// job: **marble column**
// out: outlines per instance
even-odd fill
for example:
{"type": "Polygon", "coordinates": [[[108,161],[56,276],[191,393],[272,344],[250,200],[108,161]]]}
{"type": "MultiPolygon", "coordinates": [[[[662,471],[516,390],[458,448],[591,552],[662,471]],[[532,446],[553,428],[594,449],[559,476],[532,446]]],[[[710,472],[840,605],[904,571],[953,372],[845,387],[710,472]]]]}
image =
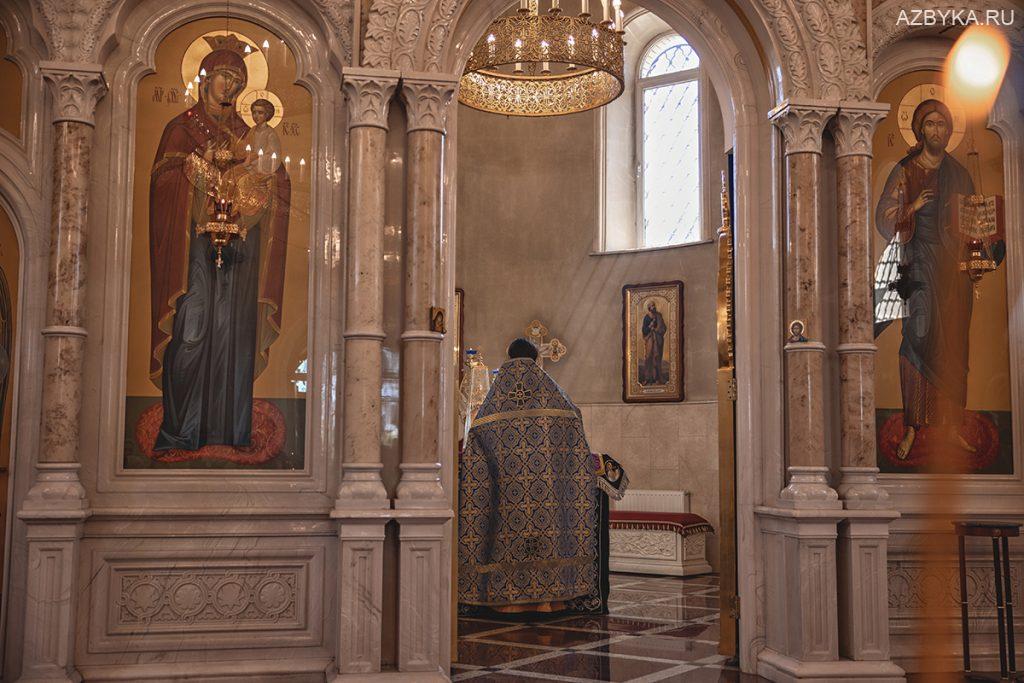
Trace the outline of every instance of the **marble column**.
{"type": "Polygon", "coordinates": [[[842,479],[839,492],[847,509],[888,508],[888,493],[877,484],[875,419],[873,307],[874,258],[872,253],[871,200],[871,156],[872,134],[876,123],[888,113],[889,105],[859,102],[842,105],[835,121],[837,201],[838,215],[838,269],[840,392],[841,463],[842,479]]]}
{"type": "Polygon", "coordinates": [[[874,383],[874,260],[871,247],[871,149],[874,126],[889,111],[889,105],[869,102],[841,103],[835,122],[838,240],[838,276],[840,388],[841,469],[842,479],[838,492],[849,513],[839,526],[838,561],[839,652],[843,657],[873,666],[874,675],[900,681],[904,673],[890,661],[887,559],[889,524],[900,515],[892,509],[889,493],[879,485],[876,450],[874,383]]]}
{"type": "Polygon", "coordinates": [[[349,145],[347,250],[347,282],[343,336],[345,351],[344,378],[342,478],[335,503],[335,508],[391,508],[381,477],[382,464],[380,442],[382,424],[381,411],[383,323],[383,241],[385,186],[385,149],[389,103],[398,84],[398,72],[352,68],[345,71],[343,85],[348,113],[349,145]]]}
{"type": "MultiPolygon", "coordinates": [[[[407,117],[406,234],[404,244],[404,309],[402,342],[401,401],[402,463],[395,508],[447,508],[448,504],[440,479],[441,462],[439,448],[443,330],[433,329],[431,311],[445,308],[448,298],[441,281],[443,147],[446,115],[457,81],[403,76],[402,91],[407,117]]],[[[447,311],[443,311],[441,323],[447,324],[447,311]]]]}
{"type": "Polygon", "coordinates": [[[42,393],[41,448],[37,460],[37,476],[18,515],[27,525],[28,559],[23,670],[21,680],[80,681],[73,667],[73,644],[79,544],[83,522],[89,515],[88,501],[79,479],[79,426],[83,357],[87,333],[83,326],[85,294],[85,256],[91,152],[96,104],[107,90],[99,64],[41,62],[40,70],[53,95],[54,125],[52,211],[46,325],[43,330],[44,370],[42,393]]]}
{"type": "Polygon", "coordinates": [[[444,551],[452,512],[441,481],[440,421],[444,332],[438,329],[431,313],[446,307],[450,298],[441,276],[442,249],[447,240],[443,211],[443,163],[446,117],[457,83],[457,75],[424,74],[402,76],[402,93],[407,116],[406,232],[404,246],[404,310],[401,400],[402,459],[395,505],[403,514],[398,515],[400,551],[399,568],[398,669],[402,672],[417,672],[417,680],[445,680],[447,653],[441,651],[449,625],[448,559],[444,551]]]}
{"type": "Polygon", "coordinates": [[[339,626],[336,658],[339,682],[380,672],[383,598],[383,558],[386,523],[391,519],[390,500],[382,482],[381,435],[382,348],[385,335],[383,327],[383,239],[385,199],[385,148],[389,105],[398,83],[399,72],[353,68],[345,70],[343,84],[348,114],[349,149],[347,245],[347,274],[343,338],[345,342],[342,475],[332,516],[338,522],[339,626]]]}
{"type": "Polygon", "coordinates": [[[824,366],[826,346],[822,341],[824,321],[822,298],[823,271],[819,256],[819,240],[823,227],[821,223],[821,154],[823,129],[835,112],[835,107],[822,103],[799,102],[790,100],[772,111],[769,117],[784,134],[785,178],[785,329],[779,331],[786,338],[785,353],[788,484],[780,495],[780,503],[795,508],[840,508],[837,494],[828,483],[825,447],[827,426],[824,406],[825,376],[824,366]],[[793,332],[797,320],[803,325],[793,332]]]}

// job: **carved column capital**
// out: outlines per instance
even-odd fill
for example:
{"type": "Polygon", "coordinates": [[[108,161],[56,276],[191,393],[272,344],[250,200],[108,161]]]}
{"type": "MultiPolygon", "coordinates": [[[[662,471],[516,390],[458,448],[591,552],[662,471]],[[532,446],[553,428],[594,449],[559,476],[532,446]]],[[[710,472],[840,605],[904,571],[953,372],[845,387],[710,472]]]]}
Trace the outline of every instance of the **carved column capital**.
{"type": "Polygon", "coordinates": [[[840,103],[833,131],[836,144],[836,157],[853,156],[871,156],[872,137],[875,127],[879,121],[886,117],[890,109],[889,105],[885,103],[865,102],[840,103]]]}
{"type": "Polygon", "coordinates": [[[445,134],[446,119],[458,82],[457,78],[441,78],[436,77],[414,77],[402,79],[402,96],[405,103],[408,122],[407,131],[427,130],[445,134]]]}
{"type": "Polygon", "coordinates": [[[804,153],[821,154],[822,136],[825,126],[836,112],[836,106],[823,102],[789,100],[769,112],[769,119],[782,131],[785,141],[785,155],[804,153]]]}
{"type": "Polygon", "coordinates": [[[94,114],[97,103],[107,93],[107,85],[102,73],[101,66],[97,64],[44,61],[40,63],[40,70],[44,80],[51,88],[55,103],[53,123],[68,121],[80,122],[94,127],[94,114]]]}
{"type": "Polygon", "coordinates": [[[390,101],[396,90],[399,80],[399,71],[352,68],[343,73],[343,91],[345,95],[348,114],[348,128],[369,127],[388,129],[388,112],[390,101]]]}

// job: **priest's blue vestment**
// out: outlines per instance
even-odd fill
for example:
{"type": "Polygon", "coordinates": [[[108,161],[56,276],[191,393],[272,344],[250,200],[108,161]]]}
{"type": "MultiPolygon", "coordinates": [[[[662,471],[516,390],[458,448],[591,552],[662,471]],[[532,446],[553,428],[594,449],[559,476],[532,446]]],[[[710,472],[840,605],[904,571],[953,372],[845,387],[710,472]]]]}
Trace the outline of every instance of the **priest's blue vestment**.
{"type": "Polygon", "coordinates": [[[531,359],[519,358],[507,361],[498,372],[470,430],[460,466],[459,532],[459,604],[462,615],[483,611],[512,612],[600,612],[605,609],[602,564],[606,566],[607,532],[600,527],[603,493],[597,488],[594,463],[585,437],[580,412],[553,379],[531,359]]]}

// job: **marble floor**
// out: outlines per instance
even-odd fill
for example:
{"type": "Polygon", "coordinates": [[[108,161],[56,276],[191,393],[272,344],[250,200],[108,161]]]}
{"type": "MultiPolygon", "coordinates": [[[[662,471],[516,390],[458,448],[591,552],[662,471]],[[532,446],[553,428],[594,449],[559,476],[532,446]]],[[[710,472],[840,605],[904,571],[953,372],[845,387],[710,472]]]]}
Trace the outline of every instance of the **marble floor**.
{"type": "Polygon", "coordinates": [[[525,624],[468,619],[459,620],[458,662],[452,666],[452,680],[480,683],[525,683],[532,681],[668,683],[753,682],[765,679],[741,673],[718,654],[718,578],[712,575],[684,578],[612,574],[608,615],[589,617],[565,617],[525,624]]]}

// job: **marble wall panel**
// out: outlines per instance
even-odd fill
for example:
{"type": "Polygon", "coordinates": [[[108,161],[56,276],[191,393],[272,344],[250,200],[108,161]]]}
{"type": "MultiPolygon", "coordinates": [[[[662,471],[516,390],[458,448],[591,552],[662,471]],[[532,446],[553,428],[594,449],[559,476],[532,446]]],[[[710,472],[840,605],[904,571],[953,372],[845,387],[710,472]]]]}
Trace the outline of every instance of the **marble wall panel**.
{"type": "Polygon", "coordinates": [[[189,538],[119,537],[88,538],[83,541],[80,575],[89,579],[79,601],[76,660],[85,666],[144,665],[156,658],[171,663],[219,661],[243,657],[251,661],[279,657],[318,659],[330,652],[331,615],[324,609],[334,601],[334,569],[326,562],[332,538],[198,537],[189,538]]]}

